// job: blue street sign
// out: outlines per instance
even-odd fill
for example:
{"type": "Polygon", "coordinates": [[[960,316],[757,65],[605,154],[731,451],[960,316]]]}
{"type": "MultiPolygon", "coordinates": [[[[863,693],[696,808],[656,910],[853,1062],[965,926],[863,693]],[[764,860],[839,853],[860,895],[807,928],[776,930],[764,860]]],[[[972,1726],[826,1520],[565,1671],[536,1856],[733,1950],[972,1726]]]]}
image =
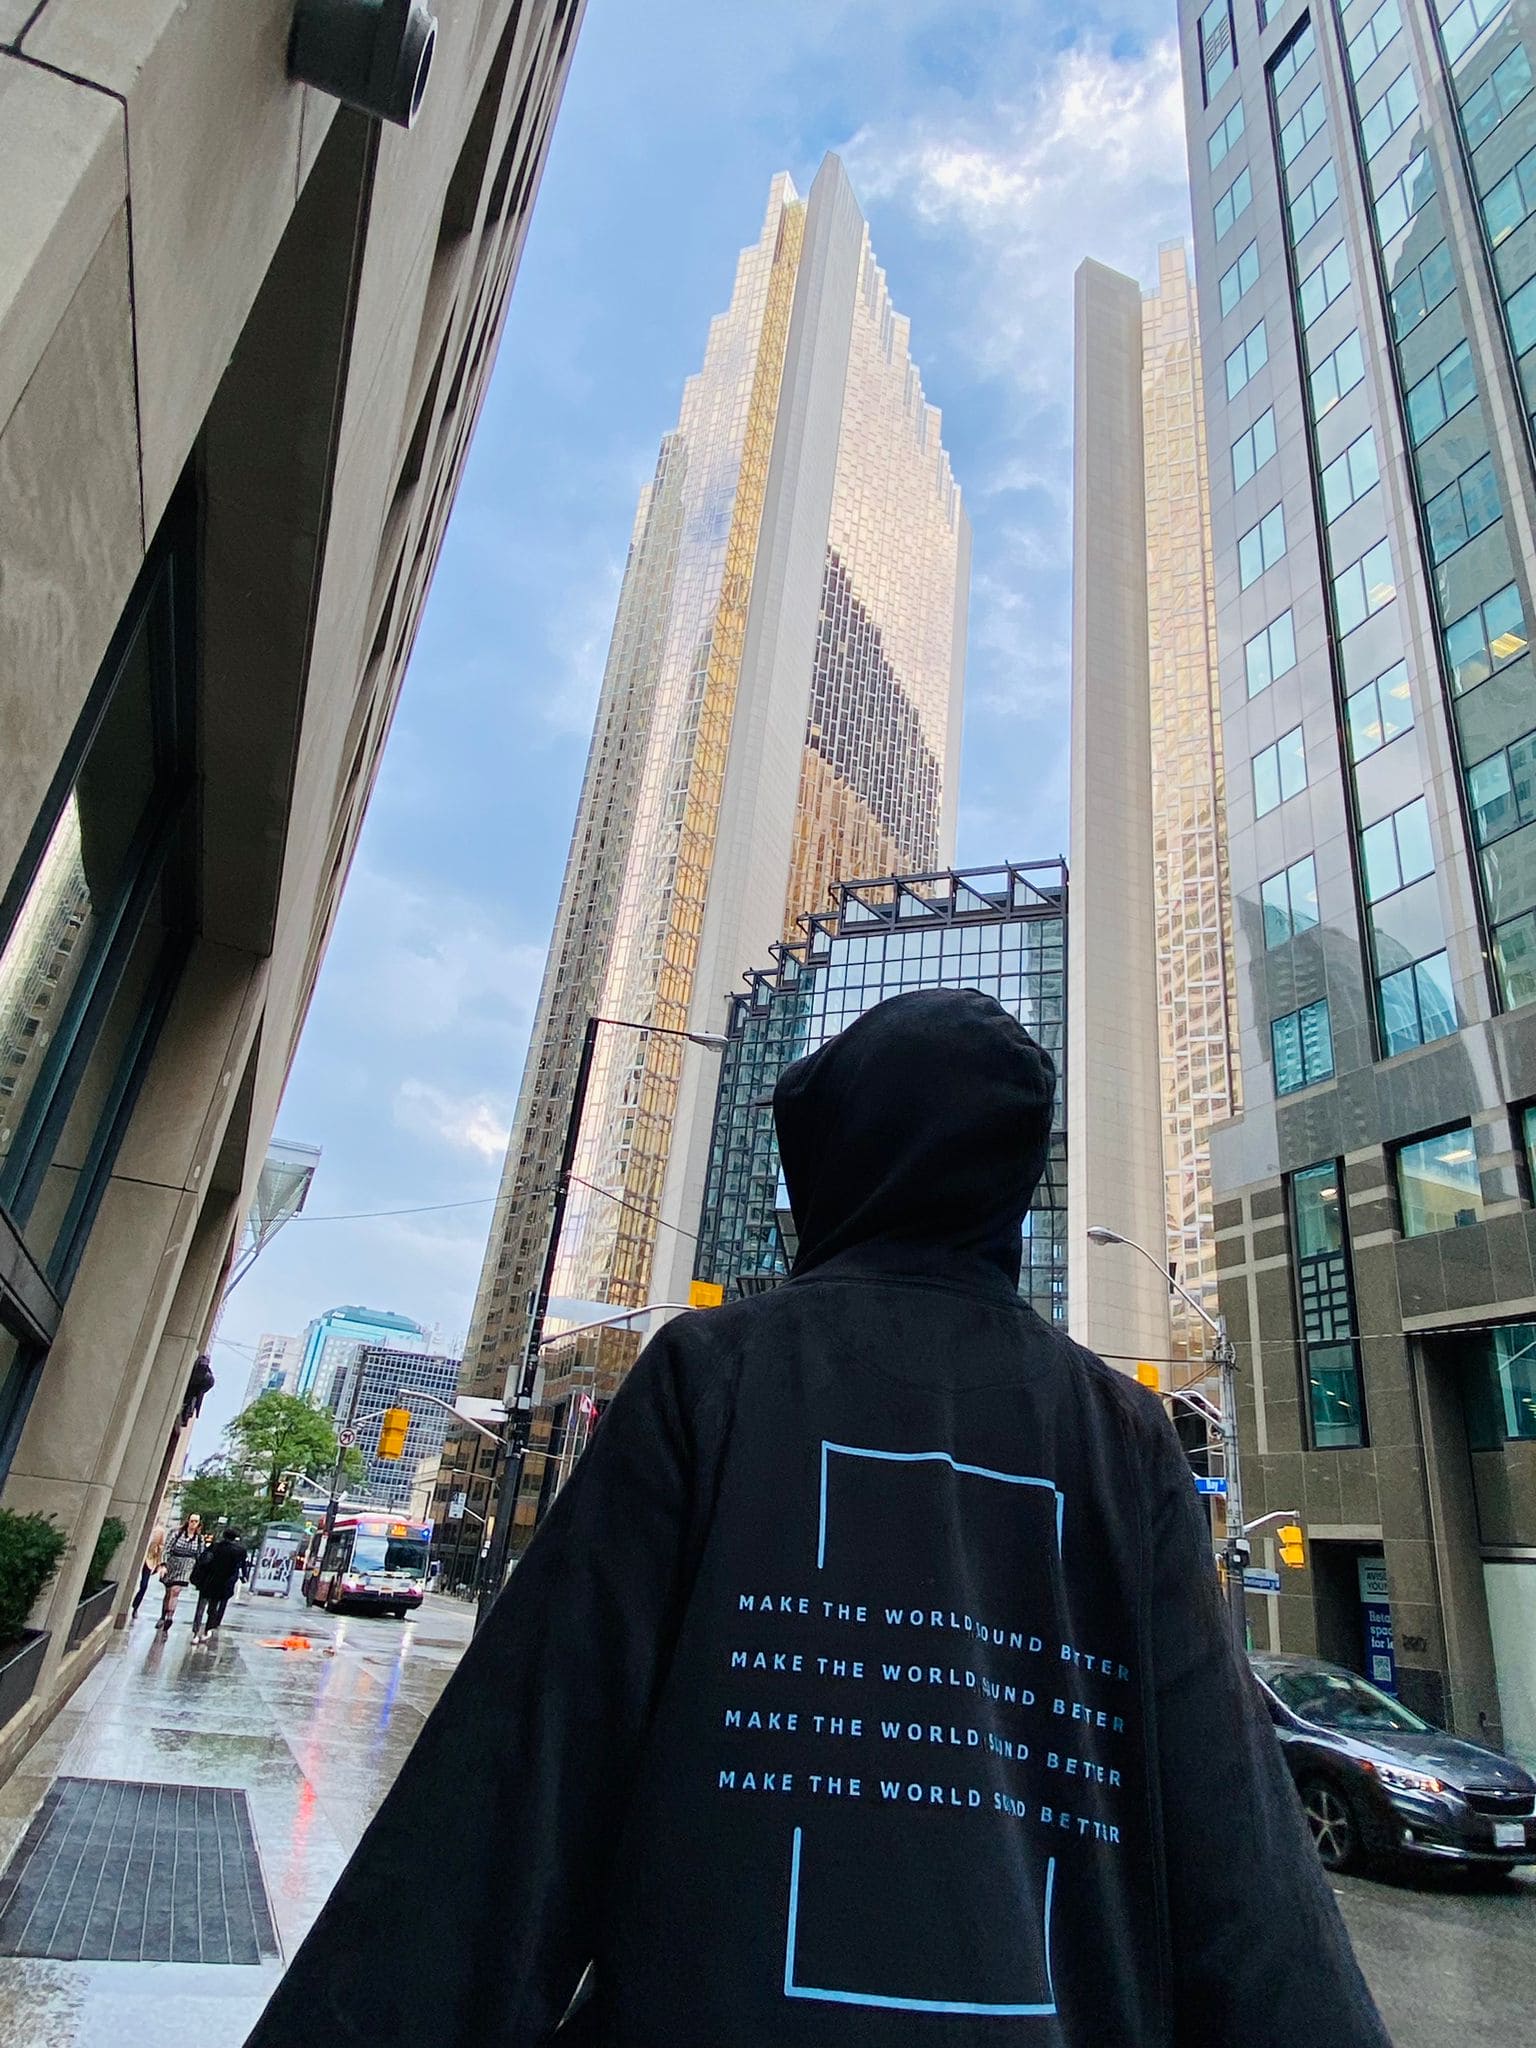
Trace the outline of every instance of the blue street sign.
{"type": "Polygon", "coordinates": [[[1227,1481],[1225,1477],[1215,1477],[1195,1475],[1195,1484],[1197,1492],[1203,1495],[1225,1496],[1227,1492],[1227,1481]]]}
{"type": "Polygon", "coordinates": [[[1244,1575],[1244,1582],[1246,1590],[1258,1593],[1269,1593],[1278,1594],[1281,1589],[1281,1580],[1279,1572],[1266,1570],[1249,1568],[1244,1575]]]}

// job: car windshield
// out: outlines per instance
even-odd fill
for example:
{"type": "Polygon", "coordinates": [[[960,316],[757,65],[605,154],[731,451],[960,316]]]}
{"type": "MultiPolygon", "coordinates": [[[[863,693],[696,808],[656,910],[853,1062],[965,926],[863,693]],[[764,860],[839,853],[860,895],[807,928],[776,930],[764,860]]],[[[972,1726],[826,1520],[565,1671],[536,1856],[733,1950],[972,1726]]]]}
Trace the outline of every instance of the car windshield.
{"type": "Polygon", "coordinates": [[[1322,1726],[1346,1732],[1430,1733],[1430,1725],[1359,1677],[1343,1671],[1323,1670],[1270,1671],[1264,1674],[1268,1684],[1287,1708],[1302,1718],[1322,1726]]]}
{"type": "Polygon", "coordinates": [[[383,1534],[359,1533],[355,1540],[353,1558],[355,1570],[366,1573],[387,1572],[403,1573],[418,1578],[425,1578],[428,1558],[428,1545],[420,1540],[386,1538],[383,1534]]]}

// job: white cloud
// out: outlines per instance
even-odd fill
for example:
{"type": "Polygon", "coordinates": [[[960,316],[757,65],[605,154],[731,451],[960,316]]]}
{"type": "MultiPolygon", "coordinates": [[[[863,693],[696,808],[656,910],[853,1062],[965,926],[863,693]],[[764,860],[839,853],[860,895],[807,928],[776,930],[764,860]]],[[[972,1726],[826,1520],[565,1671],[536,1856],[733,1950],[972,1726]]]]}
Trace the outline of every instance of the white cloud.
{"type": "Polygon", "coordinates": [[[473,1153],[489,1161],[499,1162],[504,1155],[511,1121],[503,1105],[483,1096],[459,1096],[425,1081],[413,1078],[401,1082],[394,1093],[394,1119],[405,1131],[446,1144],[454,1149],[473,1153]]]}
{"type": "Polygon", "coordinates": [[[856,186],[867,205],[894,200],[934,230],[961,239],[969,256],[969,288],[958,301],[955,343],[987,371],[1005,373],[1038,398],[1058,407],[1070,397],[1071,273],[1087,254],[1151,281],[1157,243],[1188,231],[1182,96],[1177,44],[1168,36],[1135,55],[1118,56],[1102,41],[1086,41],[1059,52],[1010,93],[939,114],[920,114],[896,126],[868,125],[844,151],[856,186]]]}

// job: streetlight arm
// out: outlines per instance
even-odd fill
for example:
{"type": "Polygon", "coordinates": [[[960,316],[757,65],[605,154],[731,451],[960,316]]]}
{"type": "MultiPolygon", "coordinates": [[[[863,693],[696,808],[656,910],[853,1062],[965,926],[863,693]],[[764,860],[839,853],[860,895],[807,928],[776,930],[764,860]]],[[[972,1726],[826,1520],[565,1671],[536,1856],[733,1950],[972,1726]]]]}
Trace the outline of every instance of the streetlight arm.
{"type": "Polygon", "coordinates": [[[1303,1519],[1299,1510],[1281,1510],[1269,1513],[1245,1524],[1244,1534],[1250,1536],[1256,1531],[1275,1523],[1298,1523],[1303,1519]]]}
{"type": "Polygon", "coordinates": [[[453,1415],[457,1421],[471,1428],[498,1445],[505,1445],[505,1437],[463,1414],[452,1404],[424,1390],[402,1386],[398,1391],[400,1397],[425,1401],[453,1415]]]}
{"type": "Polygon", "coordinates": [[[659,1312],[690,1312],[695,1304],[657,1301],[646,1304],[540,1337],[538,1348],[543,1349],[570,1338],[598,1329],[613,1327],[647,1314],[659,1312]]]}
{"type": "Polygon", "coordinates": [[[1091,1242],[1102,1245],[1123,1245],[1136,1251],[1157,1268],[1171,1291],[1179,1295],[1199,1316],[1219,1342],[1224,1344],[1227,1340],[1224,1322],[1214,1318],[1198,1299],[1194,1296],[1169,1273],[1164,1262],[1145,1246],[1103,1226],[1093,1226],[1086,1232],[1091,1242]]]}

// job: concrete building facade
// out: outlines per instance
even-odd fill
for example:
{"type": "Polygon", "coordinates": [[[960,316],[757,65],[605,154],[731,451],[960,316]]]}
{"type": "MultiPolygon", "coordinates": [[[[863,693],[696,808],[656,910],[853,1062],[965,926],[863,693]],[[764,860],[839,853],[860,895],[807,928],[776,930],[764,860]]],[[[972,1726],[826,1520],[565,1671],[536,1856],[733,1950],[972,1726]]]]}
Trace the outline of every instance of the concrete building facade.
{"type": "MultiPolygon", "coordinates": [[[[1077,470],[1073,702],[1072,859],[1078,916],[1072,929],[1075,1112],[1089,1131],[1073,1150],[1074,1214],[1145,1245],[1212,1315],[1218,1310],[1210,1170],[1210,1129],[1240,1106],[1230,901],[1199,326],[1185,246],[1164,245],[1153,290],[1090,261],[1077,274],[1077,470]]],[[[1142,1258],[1093,1247],[1080,1229],[1075,1238],[1075,1334],[1104,1353],[1156,1364],[1165,1385],[1192,1386],[1206,1374],[1210,1329],[1142,1258]]]]}
{"type": "Polygon", "coordinates": [[[1251,1512],[1296,1508],[1311,1533],[1310,1568],[1257,1613],[1258,1637],[1353,1664],[1435,1718],[1536,1755],[1536,1247],[1530,1106],[1536,1095],[1536,878],[1528,761],[1536,714],[1529,636],[1536,488],[1531,421],[1536,255],[1525,160],[1536,139],[1536,11],[1527,0],[1290,0],[1258,9],[1184,0],[1180,17],[1201,311],[1244,1107],[1212,1140],[1221,1299],[1239,1347],[1251,1512]]]}
{"type": "Polygon", "coordinates": [[[313,1319],[306,1329],[295,1392],[339,1413],[349,1371],[356,1351],[367,1346],[406,1350],[420,1349],[427,1333],[421,1324],[393,1311],[375,1310],[353,1304],[336,1307],[313,1319]]]}
{"type": "Polygon", "coordinates": [[[299,1373],[303,1357],[303,1340],[297,1336],[266,1333],[259,1340],[241,1408],[248,1406],[262,1394],[271,1391],[296,1394],[299,1373]]]}
{"type": "MultiPolygon", "coordinates": [[[[637,513],[566,875],[466,1352],[466,1391],[500,1396],[520,1373],[587,1018],[619,1020],[599,1030],[553,1290],[566,1301],[622,1306],[687,1298],[693,1225],[704,1190],[716,1073],[708,1055],[626,1025],[713,1029],[726,996],[842,875],[932,869],[952,858],[969,574],[969,527],[940,433],[845,172],[828,156],[804,200],[786,175],[775,178],[759,240],[741,254],[730,308],[717,319],[637,513]]],[[[604,1352],[632,1357],[635,1339],[614,1334],[604,1352]]],[[[530,1479],[519,1527],[530,1527],[538,1494],[530,1479]]],[[[471,1470],[490,1453],[464,1441],[471,1470]]]]}
{"type": "Polygon", "coordinates": [[[436,58],[414,129],[385,129],[286,73],[292,0],[221,7],[47,0],[0,7],[0,921],[0,1505],[54,1516],[70,1547],[34,1610],[29,1696],[0,1729],[0,1775],[92,1665],[106,1632],[68,1637],[102,1517],[120,1515],[134,1561],[186,1419],[188,1386],[264,1164],[275,1112],[331,928],[493,355],[581,13],[581,0],[440,0],[436,58]]]}

